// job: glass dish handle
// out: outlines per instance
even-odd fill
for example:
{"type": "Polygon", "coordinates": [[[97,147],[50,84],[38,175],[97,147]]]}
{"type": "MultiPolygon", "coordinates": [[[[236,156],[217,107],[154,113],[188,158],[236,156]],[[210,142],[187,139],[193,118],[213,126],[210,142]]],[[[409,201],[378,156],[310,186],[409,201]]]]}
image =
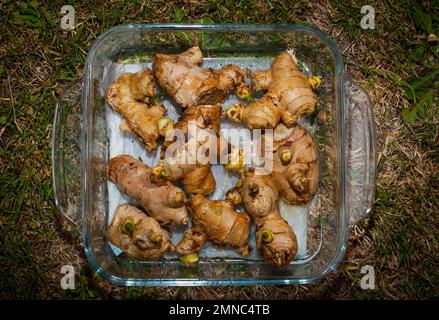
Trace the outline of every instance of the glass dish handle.
{"type": "Polygon", "coordinates": [[[81,95],[82,83],[78,82],[63,92],[57,100],[52,133],[52,165],[53,187],[53,195],[57,209],[61,216],[80,231],[82,215],[81,210],[81,149],[80,145],[82,131],[81,110],[81,95]]]}
{"type": "Polygon", "coordinates": [[[348,157],[347,162],[348,173],[346,186],[347,190],[347,207],[349,215],[349,226],[352,227],[364,218],[368,216],[373,206],[375,194],[376,176],[376,158],[377,160],[376,148],[375,123],[373,115],[373,105],[367,93],[359,86],[354,83],[348,76],[345,80],[345,99],[346,113],[348,157]]]}

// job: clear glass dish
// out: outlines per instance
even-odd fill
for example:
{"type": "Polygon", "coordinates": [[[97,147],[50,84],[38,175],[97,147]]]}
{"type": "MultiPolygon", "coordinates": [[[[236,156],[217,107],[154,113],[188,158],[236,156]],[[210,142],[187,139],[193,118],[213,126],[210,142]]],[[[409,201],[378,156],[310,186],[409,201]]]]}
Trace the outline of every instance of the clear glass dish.
{"type": "Polygon", "coordinates": [[[161,24],[157,25],[125,25],[112,28],[100,36],[88,54],[83,81],[68,89],[59,99],[54,120],[52,150],[54,197],[58,210],[81,231],[86,255],[93,268],[111,282],[122,285],[150,285],[159,286],[285,284],[304,284],[320,279],[335,269],[343,257],[350,228],[369,213],[374,201],[376,157],[376,144],[371,102],[366,93],[345,76],[341,53],[336,44],[325,33],[307,26],[295,25],[238,25],[161,24]],[[324,81],[318,92],[319,100],[318,111],[324,110],[327,115],[325,125],[319,124],[314,113],[300,121],[313,134],[319,147],[320,181],[318,194],[306,208],[306,253],[295,259],[286,269],[273,268],[260,259],[243,259],[235,256],[211,257],[207,256],[201,259],[197,267],[183,267],[175,257],[159,261],[138,262],[115,253],[107,241],[106,232],[110,215],[108,186],[103,170],[110,156],[110,141],[107,124],[109,108],[105,101],[105,92],[109,82],[124,65],[147,66],[156,52],[180,52],[194,45],[199,45],[208,61],[217,65],[234,62],[250,67],[269,63],[277,53],[293,47],[304,72],[320,75],[324,81]]]}

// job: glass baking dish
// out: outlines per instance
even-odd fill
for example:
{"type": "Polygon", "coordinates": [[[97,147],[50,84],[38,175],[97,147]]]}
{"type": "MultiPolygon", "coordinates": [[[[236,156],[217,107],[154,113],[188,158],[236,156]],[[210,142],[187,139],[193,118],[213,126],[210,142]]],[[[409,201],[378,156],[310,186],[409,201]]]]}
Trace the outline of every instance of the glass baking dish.
{"type": "Polygon", "coordinates": [[[376,144],[371,102],[366,93],[345,76],[341,53],[334,41],[322,31],[303,25],[156,24],[152,25],[124,25],[115,27],[102,34],[89,51],[83,80],[65,91],[58,101],[54,120],[52,146],[54,197],[58,211],[80,230],[87,258],[94,269],[110,281],[119,285],[172,286],[207,285],[304,284],[320,279],[336,269],[344,254],[350,228],[370,212],[374,199],[376,160],[376,144]],[[318,192],[310,204],[305,207],[304,252],[285,269],[277,269],[256,258],[246,259],[235,256],[206,256],[201,258],[197,267],[186,267],[180,264],[177,257],[156,261],[138,262],[116,252],[107,241],[106,230],[111,216],[109,190],[103,170],[111,154],[108,120],[111,110],[105,101],[106,88],[113,79],[124,70],[149,66],[155,52],[181,52],[195,44],[202,49],[206,64],[218,66],[228,63],[236,63],[249,68],[268,66],[277,53],[293,47],[304,73],[320,75],[324,83],[318,90],[319,102],[317,110],[327,117],[316,116],[317,112],[299,121],[314,135],[319,148],[320,182],[318,192]]]}

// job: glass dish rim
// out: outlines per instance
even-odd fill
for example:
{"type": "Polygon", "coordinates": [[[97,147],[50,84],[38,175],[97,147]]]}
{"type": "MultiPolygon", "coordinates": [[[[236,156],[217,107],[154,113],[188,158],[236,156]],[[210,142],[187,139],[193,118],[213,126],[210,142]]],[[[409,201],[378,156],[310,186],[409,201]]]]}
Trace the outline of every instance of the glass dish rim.
{"type": "MultiPolygon", "coordinates": [[[[324,32],[311,26],[300,24],[188,24],[164,23],[162,24],[122,24],[111,28],[99,35],[89,51],[86,59],[82,90],[82,109],[83,131],[81,139],[82,152],[82,188],[81,193],[82,215],[88,212],[90,183],[89,178],[91,166],[89,166],[89,145],[91,137],[88,133],[92,132],[92,124],[89,120],[91,111],[90,104],[91,63],[100,44],[112,33],[129,29],[133,29],[157,31],[230,31],[253,32],[302,32],[316,36],[330,47],[335,59],[335,90],[338,95],[339,112],[338,117],[338,133],[341,141],[345,141],[344,65],[341,52],[336,43],[324,32]]],[[[229,279],[187,279],[183,278],[173,279],[124,278],[113,275],[103,268],[93,256],[91,245],[87,230],[88,224],[82,223],[82,232],[86,257],[94,270],[108,280],[117,285],[134,286],[204,286],[227,285],[280,285],[303,284],[311,283],[323,278],[335,270],[342,259],[346,250],[348,230],[345,189],[346,185],[345,174],[346,170],[345,151],[345,145],[341,142],[338,153],[340,167],[338,174],[339,184],[338,229],[338,249],[332,261],[318,274],[303,278],[251,278],[229,279]]]]}

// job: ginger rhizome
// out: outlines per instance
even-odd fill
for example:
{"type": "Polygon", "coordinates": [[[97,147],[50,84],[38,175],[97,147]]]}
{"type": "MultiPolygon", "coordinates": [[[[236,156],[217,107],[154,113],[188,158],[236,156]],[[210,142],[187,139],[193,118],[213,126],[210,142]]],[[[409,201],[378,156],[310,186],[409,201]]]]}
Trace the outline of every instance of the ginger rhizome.
{"type": "Polygon", "coordinates": [[[171,120],[163,117],[166,111],[163,105],[159,104],[150,105],[148,98],[154,96],[154,88],[152,73],[148,68],[136,73],[124,73],[107,89],[107,101],[115,111],[122,115],[124,119],[119,129],[135,134],[142,140],[149,152],[157,148],[157,141],[160,136],[160,131],[165,135],[165,130],[159,130],[159,125],[164,126],[171,120]]]}
{"type": "Polygon", "coordinates": [[[216,182],[211,170],[210,165],[193,164],[175,163],[171,163],[165,160],[162,161],[160,166],[155,168],[156,172],[161,175],[172,181],[180,181],[185,191],[189,194],[198,194],[209,195],[215,191],[216,182]]]}
{"type": "Polygon", "coordinates": [[[273,159],[273,170],[271,174],[276,182],[281,197],[286,203],[299,205],[309,202],[317,191],[319,178],[318,153],[316,143],[310,134],[305,129],[298,125],[287,128],[281,124],[275,129],[275,143],[274,141],[275,153],[273,159]]]}
{"type": "Polygon", "coordinates": [[[193,47],[182,53],[173,55],[163,54],[156,54],[154,63],[155,71],[155,76],[159,84],[174,100],[177,103],[184,108],[199,105],[214,105],[222,102],[228,93],[233,89],[245,81],[245,72],[238,67],[233,65],[227,65],[217,70],[206,68],[200,66],[203,60],[203,56],[199,47],[193,47]]]}
{"type": "Polygon", "coordinates": [[[134,206],[127,204],[123,204],[118,206],[108,230],[108,237],[110,242],[133,258],[141,260],[151,260],[161,258],[166,251],[174,251],[175,249],[170,240],[170,236],[169,232],[162,228],[158,222],[153,218],[149,216],[134,206]]]}
{"type": "MultiPolygon", "coordinates": [[[[184,110],[183,114],[179,120],[174,124],[174,128],[180,130],[185,136],[188,140],[188,135],[189,127],[190,123],[195,124],[196,128],[201,130],[208,129],[212,130],[218,137],[220,130],[221,108],[222,107],[218,104],[214,105],[200,105],[189,107],[184,110]]],[[[162,158],[164,157],[164,153],[166,149],[174,140],[165,140],[163,144],[161,152],[162,158]]]]}
{"type": "MultiPolygon", "coordinates": [[[[209,195],[215,191],[216,183],[213,175],[211,171],[211,167],[210,163],[201,163],[198,161],[189,164],[185,157],[192,151],[189,150],[190,142],[186,142],[183,148],[184,153],[176,149],[172,151],[172,159],[176,161],[170,161],[170,157],[166,157],[166,149],[173,141],[165,141],[162,148],[162,157],[161,166],[162,170],[159,171],[172,181],[181,181],[185,191],[190,194],[198,194],[209,195]]],[[[175,124],[174,129],[180,130],[185,136],[186,140],[194,139],[195,142],[196,137],[189,137],[188,132],[191,124],[198,130],[203,130],[210,129],[213,137],[218,137],[220,128],[220,123],[221,109],[220,105],[205,105],[201,106],[193,106],[185,109],[182,118],[175,124]]],[[[196,152],[203,143],[203,140],[196,140],[196,152]]]]}
{"type": "MultiPolygon", "coordinates": [[[[253,170],[248,170],[244,175],[242,189],[242,199],[247,212],[254,220],[256,233],[255,238],[258,250],[263,259],[273,265],[280,267],[286,267],[292,260],[297,252],[297,239],[291,227],[280,215],[278,204],[278,191],[276,183],[270,175],[255,175],[253,170]]],[[[228,193],[228,198],[232,194],[228,193]]]]}
{"type": "Polygon", "coordinates": [[[185,232],[183,237],[176,246],[177,252],[181,255],[185,256],[190,254],[197,253],[202,249],[206,241],[210,241],[220,245],[227,245],[236,248],[240,254],[247,255],[250,251],[248,244],[251,220],[247,214],[236,211],[231,203],[225,200],[210,200],[199,194],[190,198],[189,209],[191,213],[192,227],[185,232]]]}
{"type": "MultiPolygon", "coordinates": [[[[313,138],[304,128],[297,124],[292,125],[289,129],[283,124],[278,124],[274,131],[272,147],[273,157],[273,167],[270,174],[276,183],[279,191],[280,197],[288,204],[300,205],[308,203],[317,192],[319,179],[318,153],[317,146],[313,138]]],[[[245,167],[244,158],[240,156],[238,164],[232,165],[225,165],[226,169],[240,173],[244,171],[245,167]]],[[[262,149],[264,149],[266,136],[262,135],[262,149]]],[[[239,149],[240,154],[243,149],[239,149]]]]}
{"type": "Polygon", "coordinates": [[[224,111],[224,115],[231,120],[235,122],[244,122],[250,129],[257,129],[274,128],[281,120],[285,125],[290,126],[305,114],[311,113],[315,110],[317,102],[317,97],[312,89],[319,84],[316,80],[311,82],[307,78],[299,69],[296,58],[293,51],[286,51],[277,56],[269,69],[254,72],[251,74],[253,90],[257,91],[261,90],[265,92],[264,96],[246,106],[242,104],[236,104],[224,111]]]}
{"type": "Polygon", "coordinates": [[[111,159],[108,164],[106,170],[106,175],[108,179],[118,186],[120,190],[139,202],[149,215],[154,218],[162,225],[168,225],[187,224],[188,220],[188,214],[184,202],[185,196],[181,189],[175,186],[169,181],[157,174],[153,174],[153,170],[148,166],[142,162],[128,155],[121,155],[111,159]]]}

